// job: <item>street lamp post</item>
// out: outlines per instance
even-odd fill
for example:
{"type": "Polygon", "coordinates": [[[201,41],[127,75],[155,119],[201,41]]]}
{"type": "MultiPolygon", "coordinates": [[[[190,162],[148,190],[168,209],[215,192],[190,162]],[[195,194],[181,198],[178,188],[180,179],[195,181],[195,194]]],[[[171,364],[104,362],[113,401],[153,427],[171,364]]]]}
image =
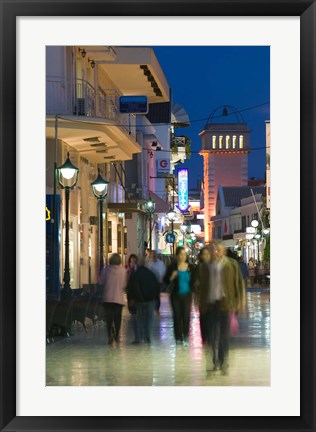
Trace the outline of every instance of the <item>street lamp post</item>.
{"type": "MultiPolygon", "coordinates": [[[[176,212],[175,212],[174,208],[170,208],[168,212],[167,213],[167,217],[170,222],[171,222],[171,229],[173,235],[174,233],[174,221],[176,216],[176,212]]],[[[175,252],[174,249],[174,241],[172,244],[172,256],[174,257],[175,252]]]]}
{"type": "Polygon", "coordinates": [[[152,215],[154,214],[155,210],[155,203],[149,195],[149,199],[145,202],[144,206],[146,212],[149,217],[149,229],[150,227],[149,234],[149,249],[152,250],[152,215]]]}
{"type": "Polygon", "coordinates": [[[99,171],[97,179],[91,183],[92,190],[94,195],[97,199],[99,203],[99,270],[103,269],[104,264],[103,251],[104,246],[103,235],[103,201],[107,195],[109,182],[103,178],[99,171]]]}
{"type": "Polygon", "coordinates": [[[64,281],[64,292],[65,296],[70,296],[72,292],[70,285],[70,276],[69,253],[69,207],[70,189],[74,188],[77,182],[78,177],[79,169],[72,164],[69,157],[69,151],[67,154],[67,158],[64,164],[57,168],[57,173],[59,185],[65,190],[65,232],[65,261],[63,283],[64,281]]]}
{"type": "Polygon", "coordinates": [[[185,243],[185,235],[187,228],[188,227],[184,224],[180,226],[180,230],[183,236],[183,246],[185,243]]]}

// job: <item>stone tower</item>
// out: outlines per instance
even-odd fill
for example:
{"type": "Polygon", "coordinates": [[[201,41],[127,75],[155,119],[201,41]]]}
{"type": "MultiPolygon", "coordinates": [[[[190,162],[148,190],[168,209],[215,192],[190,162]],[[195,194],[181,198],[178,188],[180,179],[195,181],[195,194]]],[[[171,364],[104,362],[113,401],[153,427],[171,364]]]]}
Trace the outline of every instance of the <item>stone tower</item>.
{"type": "Polygon", "coordinates": [[[211,217],[216,215],[216,202],[218,186],[244,186],[248,185],[248,155],[250,150],[249,136],[250,132],[241,114],[236,108],[226,105],[217,108],[211,113],[203,130],[199,134],[202,138],[202,149],[199,153],[203,156],[204,162],[204,209],[205,243],[208,243],[212,238],[212,234],[211,217]]]}

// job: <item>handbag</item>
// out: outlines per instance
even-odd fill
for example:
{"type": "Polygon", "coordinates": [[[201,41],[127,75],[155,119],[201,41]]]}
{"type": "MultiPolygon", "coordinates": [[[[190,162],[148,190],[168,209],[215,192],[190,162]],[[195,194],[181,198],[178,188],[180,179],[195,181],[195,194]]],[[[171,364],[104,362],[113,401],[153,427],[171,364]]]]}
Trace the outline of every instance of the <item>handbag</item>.
{"type": "Polygon", "coordinates": [[[239,332],[239,325],[237,317],[235,312],[231,312],[230,315],[229,320],[230,318],[230,334],[233,336],[238,334],[239,332]]]}

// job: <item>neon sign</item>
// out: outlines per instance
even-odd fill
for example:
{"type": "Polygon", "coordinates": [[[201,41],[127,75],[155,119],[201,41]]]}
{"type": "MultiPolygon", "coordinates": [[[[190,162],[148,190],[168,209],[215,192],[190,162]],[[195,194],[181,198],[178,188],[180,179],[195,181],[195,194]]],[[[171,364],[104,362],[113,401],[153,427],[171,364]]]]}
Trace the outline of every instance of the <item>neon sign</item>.
{"type": "Polygon", "coordinates": [[[51,218],[50,213],[51,215],[51,213],[47,206],[46,207],[46,221],[50,220],[51,218]]]}
{"type": "Polygon", "coordinates": [[[181,212],[186,212],[189,208],[188,185],[188,169],[184,168],[185,169],[180,169],[178,172],[178,207],[181,212]]]}

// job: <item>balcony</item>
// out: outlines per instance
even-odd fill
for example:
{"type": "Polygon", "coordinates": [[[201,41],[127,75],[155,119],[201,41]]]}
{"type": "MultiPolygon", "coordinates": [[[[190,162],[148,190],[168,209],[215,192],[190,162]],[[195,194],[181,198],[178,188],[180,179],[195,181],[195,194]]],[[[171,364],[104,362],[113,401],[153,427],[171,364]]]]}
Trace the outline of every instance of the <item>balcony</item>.
{"type": "Polygon", "coordinates": [[[75,80],[71,80],[61,77],[47,77],[46,84],[46,115],[77,116],[89,117],[108,120],[108,124],[114,124],[136,140],[136,116],[119,113],[119,97],[120,95],[116,89],[102,89],[96,90],[88,81],[80,79],[75,80]]]}

